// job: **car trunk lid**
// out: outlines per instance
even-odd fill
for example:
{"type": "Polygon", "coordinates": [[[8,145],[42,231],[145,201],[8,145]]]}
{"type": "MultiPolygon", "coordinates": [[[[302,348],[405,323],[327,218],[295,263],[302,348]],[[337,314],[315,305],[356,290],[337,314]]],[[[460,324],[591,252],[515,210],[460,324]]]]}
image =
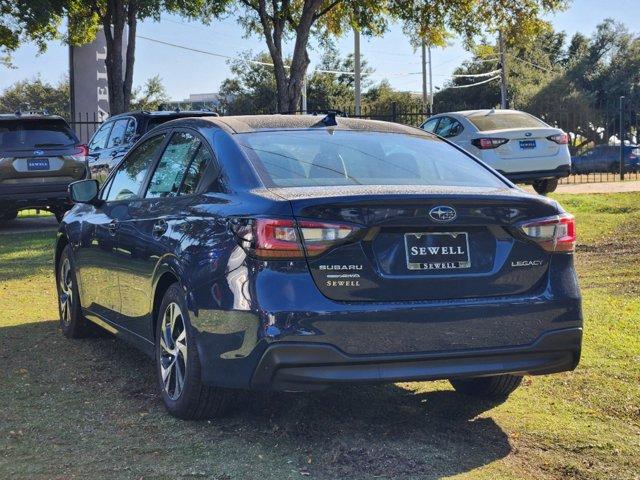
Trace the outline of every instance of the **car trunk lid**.
{"type": "Polygon", "coordinates": [[[333,248],[319,256],[308,258],[309,269],[320,292],[333,300],[363,302],[421,301],[487,297],[523,294],[537,290],[545,281],[551,255],[531,242],[518,236],[514,226],[521,221],[558,214],[554,203],[510,188],[385,186],[336,187],[313,187],[275,188],[272,192],[290,201],[294,215],[298,221],[311,220],[355,225],[361,227],[356,240],[333,248]]]}

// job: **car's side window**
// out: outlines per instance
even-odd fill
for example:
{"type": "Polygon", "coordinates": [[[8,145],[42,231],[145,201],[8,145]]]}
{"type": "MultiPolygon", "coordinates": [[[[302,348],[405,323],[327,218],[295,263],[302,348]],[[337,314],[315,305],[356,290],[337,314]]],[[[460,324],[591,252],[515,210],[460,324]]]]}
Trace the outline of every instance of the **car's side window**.
{"type": "Polygon", "coordinates": [[[123,144],[128,144],[132,142],[134,138],[136,131],[137,123],[135,119],[136,118],[129,118],[128,121],[124,134],[123,140],[123,144]]]}
{"type": "Polygon", "coordinates": [[[125,134],[129,120],[130,119],[120,119],[115,122],[111,131],[107,148],[111,148],[119,146],[124,144],[125,134]]]}
{"type": "Polygon", "coordinates": [[[211,154],[204,144],[201,143],[196,154],[188,168],[180,193],[181,194],[187,195],[196,193],[198,186],[204,175],[207,168],[213,161],[211,154]]]}
{"type": "Polygon", "coordinates": [[[97,150],[105,148],[109,135],[114,122],[104,122],[100,127],[94,135],[89,144],[88,147],[91,150],[97,150]]]}
{"type": "Polygon", "coordinates": [[[188,168],[198,151],[201,144],[200,140],[193,135],[185,132],[178,132],[173,135],[161,157],[150,183],[145,198],[160,198],[177,196],[188,168]]]}
{"type": "Polygon", "coordinates": [[[157,152],[165,137],[165,133],[146,140],[131,152],[120,165],[110,181],[106,195],[105,201],[113,201],[138,198],[140,188],[146,175],[157,152]]]}
{"type": "Polygon", "coordinates": [[[429,132],[433,133],[440,118],[432,118],[422,125],[422,129],[429,132]]]}
{"type": "Polygon", "coordinates": [[[455,136],[459,134],[463,129],[463,127],[459,121],[451,117],[442,117],[440,122],[437,128],[436,133],[440,136],[446,138],[450,138],[455,136]]]}

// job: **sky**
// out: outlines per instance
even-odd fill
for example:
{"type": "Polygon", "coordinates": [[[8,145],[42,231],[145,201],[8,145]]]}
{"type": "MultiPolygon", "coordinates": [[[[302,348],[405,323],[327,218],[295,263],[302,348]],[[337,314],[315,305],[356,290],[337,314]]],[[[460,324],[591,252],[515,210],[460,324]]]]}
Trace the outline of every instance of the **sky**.
{"type": "MultiPolygon", "coordinates": [[[[170,97],[175,100],[185,99],[191,93],[217,92],[222,81],[229,76],[229,66],[225,59],[162,45],[140,38],[137,40],[134,85],[139,85],[156,74],[160,75],[170,97]]],[[[146,21],[138,24],[138,35],[206,51],[233,56],[246,51],[258,52],[267,51],[263,40],[256,35],[245,39],[243,30],[232,17],[207,26],[194,22],[188,22],[176,16],[163,15],[160,22],[146,21]]],[[[393,24],[383,37],[361,39],[361,55],[375,71],[371,79],[375,83],[386,77],[394,88],[405,91],[421,91],[420,51],[413,50],[400,25],[393,24]]],[[[633,31],[640,22],[639,0],[573,0],[568,10],[547,17],[556,31],[565,31],[569,37],[578,31],[589,36],[599,22],[609,17],[624,23],[633,31]]],[[[68,70],[68,47],[57,42],[52,42],[45,53],[39,55],[34,45],[26,44],[13,54],[14,69],[0,68],[0,91],[20,80],[33,78],[38,75],[44,80],[53,83],[62,79],[68,70]]],[[[460,41],[454,39],[446,48],[432,48],[433,78],[434,86],[441,87],[459,64],[471,55],[463,49],[460,41]]],[[[353,37],[350,33],[337,41],[338,50],[344,55],[353,51],[353,37]]],[[[312,69],[318,61],[322,51],[315,50],[311,53],[312,69]]]]}

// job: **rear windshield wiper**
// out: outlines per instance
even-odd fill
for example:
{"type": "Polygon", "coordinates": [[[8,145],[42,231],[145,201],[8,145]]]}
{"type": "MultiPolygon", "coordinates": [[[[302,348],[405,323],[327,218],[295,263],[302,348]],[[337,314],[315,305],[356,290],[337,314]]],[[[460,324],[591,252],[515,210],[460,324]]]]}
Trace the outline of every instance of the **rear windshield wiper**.
{"type": "Polygon", "coordinates": [[[37,144],[34,144],[34,148],[43,147],[66,147],[74,145],[74,144],[51,143],[50,143],[41,143],[37,144]]]}

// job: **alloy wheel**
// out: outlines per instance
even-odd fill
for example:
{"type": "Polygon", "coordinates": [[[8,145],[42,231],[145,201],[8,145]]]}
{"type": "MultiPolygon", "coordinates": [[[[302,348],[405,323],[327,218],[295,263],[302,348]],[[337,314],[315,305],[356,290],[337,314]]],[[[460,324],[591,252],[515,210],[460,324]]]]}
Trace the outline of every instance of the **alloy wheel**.
{"type": "Polygon", "coordinates": [[[162,318],[159,343],[161,348],[160,357],[160,366],[163,388],[167,395],[173,400],[177,400],[182,393],[185,383],[187,363],[187,339],[185,321],[180,306],[172,301],[167,307],[162,318]]]}
{"type": "Polygon", "coordinates": [[[69,325],[71,323],[71,319],[73,304],[73,282],[71,272],[71,265],[69,259],[66,257],[60,269],[59,280],[60,292],[59,297],[61,316],[62,321],[65,325],[69,325]]]}

